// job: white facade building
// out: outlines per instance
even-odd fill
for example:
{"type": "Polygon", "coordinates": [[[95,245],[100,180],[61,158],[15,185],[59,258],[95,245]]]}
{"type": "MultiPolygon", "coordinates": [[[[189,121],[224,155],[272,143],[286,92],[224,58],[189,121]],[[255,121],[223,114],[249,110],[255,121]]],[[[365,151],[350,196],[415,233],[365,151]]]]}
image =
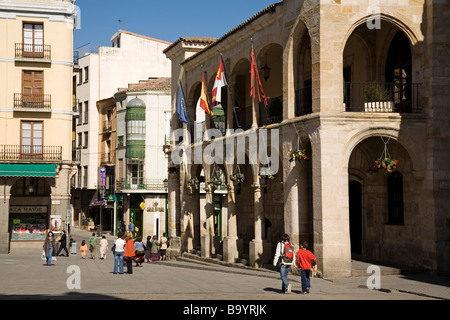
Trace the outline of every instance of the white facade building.
{"type": "Polygon", "coordinates": [[[168,144],[167,138],[170,133],[171,109],[171,78],[167,77],[153,78],[135,85],[129,85],[128,89],[120,91],[114,95],[116,102],[117,124],[116,175],[117,179],[116,188],[116,193],[122,200],[123,206],[116,216],[127,225],[130,220],[136,227],[136,236],[141,236],[145,239],[149,235],[161,236],[166,230],[166,201],[167,187],[164,183],[168,178],[167,173],[168,161],[167,156],[164,152],[164,146],[168,144]]]}
{"type": "Polygon", "coordinates": [[[170,61],[162,52],[171,43],[122,30],[119,30],[111,39],[112,47],[98,47],[98,53],[86,53],[78,59],[78,73],[76,77],[76,100],[79,117],[76,121],[75,137],[76,141],[76,149],[74,153],[78,162],[78,172],[75,181],[75,189],[73,193],[73,203],[75,211],[75,218],[80,226],[83,219],[90,218],[98,223],[95,211],[90,213],[89,206],[96,198],[97,194],[100,159],[99,155],[98,140],[100,122],[96,102],[103,99],[111,97],[121,88],[126,87],[131,83],[151,77],[168,77],[171,73],[171,66],[170,61]]]}

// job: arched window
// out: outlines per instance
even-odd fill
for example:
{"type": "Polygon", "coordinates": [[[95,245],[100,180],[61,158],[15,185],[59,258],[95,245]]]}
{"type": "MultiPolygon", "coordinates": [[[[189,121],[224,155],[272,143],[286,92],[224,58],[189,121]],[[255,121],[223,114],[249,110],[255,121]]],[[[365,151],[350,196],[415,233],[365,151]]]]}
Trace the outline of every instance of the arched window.
{"type": "Polygon", "coordinates": [[[403,177],[401,173],[396,171],[389,175],[388,180],[388,224],[404,225],[404,216],[403,211],[404,207],[403,202],[403,177]]]}
{"type": "Polygon", "coordinates": [[[409,41],[403,32],[398,31],[394,37],[389,48],[385,69],[386,79],[386,83],[392,86],[391,90],[397,111],[402,112],[411,112],[412,104],[412,60],[411,47],[409,41]]]}

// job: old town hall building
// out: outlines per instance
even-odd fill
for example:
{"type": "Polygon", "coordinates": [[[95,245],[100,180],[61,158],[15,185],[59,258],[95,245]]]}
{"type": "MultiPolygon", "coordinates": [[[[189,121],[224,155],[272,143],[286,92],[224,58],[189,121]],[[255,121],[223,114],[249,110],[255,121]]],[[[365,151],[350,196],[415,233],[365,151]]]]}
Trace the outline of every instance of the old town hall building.
{"type": "MultiPolygon", "coordinates": [[[[446,26],[450,12],[448,3],[440,1],[381,0],[377,1],[286,0],[267,7],[220,38],[180,38],[163,51],[172,62],[172,146],[167,151],[173,161],[169,166],[168,234],[171,240],[171,250],[181,253],[195,250],[205,257],[216,256],[228,262],[246,261],[253,268],[271,264],[275,247],[284,232],[289,234],[296,247],[306,239],[318,258],[319,270],[325,277],[350,276],[352,258],[420,267],[443,273],[450,272],[450,184],[449,75],[449,48],[450,34],[446,26]],[[243,161],[207,161],[211,150],[226,150],[226,141],[236,141],[244,136],[243,161]],[[227,84],[222,89],[221,105],[213,106],[210,97],[221,59],[223,63],[227,84]],[[213,116],[206,114],[197,106],[202,93],[202,78],[213,116]],[[251,95],[252,84],[269,98],[267,104],[251,95]],[[260,161],[253,161],[252,144],[268,149],[258,155],[260,161]],[[184,98],[185,108],[176,110],[180,91],[184,98]],[[260,83],[253,81],[255,63],[258,68],[260,83]],[[185,110],[189,121],[178,120],[185,110]],[[233,181],[236,177],[244,175],[245,182],[233,181]],[[179,128],[188,133],[179,138],[179,128]],[[263,162],[264,154],[272,160],[263,162]]],[[[231,149],[235,150],[243,145],[233,143],[231,149]]]]}

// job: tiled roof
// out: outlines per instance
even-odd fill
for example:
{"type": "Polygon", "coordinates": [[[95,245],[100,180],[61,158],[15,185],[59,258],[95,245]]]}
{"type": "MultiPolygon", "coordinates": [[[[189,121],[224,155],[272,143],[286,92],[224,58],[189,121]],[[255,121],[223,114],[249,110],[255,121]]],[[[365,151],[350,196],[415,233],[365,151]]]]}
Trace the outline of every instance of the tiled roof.
{"type": "Polygon", "coordinates": [[[165,49],[163,51],[164,53],[168,51],[179,43],[184,42],[190,44],[196,44],[209,45],[217,41],[217,38],[203,37],[180,37],[179,39],[174,42],[165,49]]]}
{"type": "Polygon", "coordinates": [[[137,84],[129,84],[128,89],[122,90],[124,91],[133,92],[137,91],[154,90],[156,91],[169,90],[171,89],[171,78],[169,77],[162,77],[158,78],[150,78],[148,79],[149,80],[141,81],[137,84]]]}

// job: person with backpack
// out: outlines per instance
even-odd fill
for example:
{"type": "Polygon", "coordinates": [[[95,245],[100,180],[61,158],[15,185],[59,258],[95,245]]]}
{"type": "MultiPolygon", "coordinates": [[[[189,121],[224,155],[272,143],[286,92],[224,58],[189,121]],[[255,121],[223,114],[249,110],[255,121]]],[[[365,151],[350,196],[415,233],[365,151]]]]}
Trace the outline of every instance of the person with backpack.
{"type": "Polygon", "coordinates": [[[307,249],[308,247],[308,242],[304,241],[301,246],[297,254],[296,262],[294,266],[300,268],[301,277],[302,293],[306,294],[309,293],[310,287],[310,271],[312,266],[316,265],[317,261],[313,253],[307,249]],[[313,261],[313,265],[311,264],[311,260],[313,261]]]}
{"type": "Polygon", "coordinates": [[[288,274],[291,267],[295,261],[295,255],[293,246],[290,242],[289,235],[285,234],[282,237],[282,241],[278,243],[276,249],[274,258],[273,263],[274,266],[279,266],[280,270],[280,274],[282,282],[282,293],[291,294],[291,285],[288,281],[288,274]]]}

